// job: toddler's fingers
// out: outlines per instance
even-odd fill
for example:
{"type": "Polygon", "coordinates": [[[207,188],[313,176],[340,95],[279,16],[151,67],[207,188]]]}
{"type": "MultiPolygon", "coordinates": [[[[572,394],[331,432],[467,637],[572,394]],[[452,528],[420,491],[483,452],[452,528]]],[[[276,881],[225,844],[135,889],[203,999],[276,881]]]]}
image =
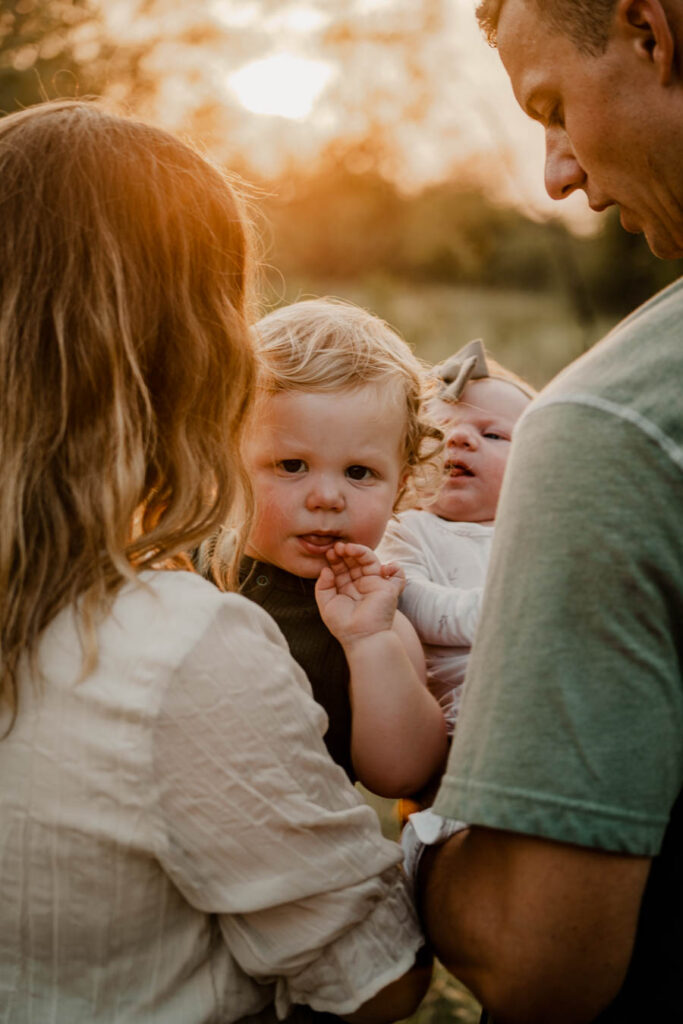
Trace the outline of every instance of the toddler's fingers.
{"type": "Polygon", "coordinates": [[[337,551],[340,541],[335,544],[326,551],[326,557],[331,566],[335,566],[339,564],[343,561],[342,555],[337,551]]]}
{"type": "Polygon", "coordinates": [[[349,557],[358,560],[363,560],[376,557],[373,550],[365,545],[353,542],[346,542],[338,541],[334,546],[338,554],[343,557],[349,557]]]}
{"type": "Polygon", "coordinates": [[[317,591],[336,590],[336,584],[335,575],[331,567],[323,567],[316,583],[315,590],[317,591]]]}
{"type": "Polygon", "coordinates": [[[406,583],[406,577],[403,567],[395,563],[385,563],[380,568],[380,574],[384,579],[391,580],[399,589],[399,595],[403,590],[406,583]]]}
{"type": "Polygon", "coordinates": [[[357,577],[363,574],[379,572],[380,563],[375,551],[365,545],[349,542],[337,542],[335,549],[337,553],[345,562],[350,571],[357,577]]]}

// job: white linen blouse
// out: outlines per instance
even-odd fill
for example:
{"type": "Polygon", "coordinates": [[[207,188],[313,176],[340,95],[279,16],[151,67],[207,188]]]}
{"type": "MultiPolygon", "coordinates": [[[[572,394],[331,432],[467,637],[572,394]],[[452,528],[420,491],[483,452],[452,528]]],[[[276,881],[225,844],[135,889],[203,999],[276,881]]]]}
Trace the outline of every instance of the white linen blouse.
{"type": "Polygon", "coordinates": [[[98,632],[99,661],[84,679],[76,616],[70,608],[59,614],[42,635],[37,655],[42,678],[31,678],[28,661],[19,668],[19,717],[0,749],[0,1020],[17,1024],[89,1024],[234,1022],[274,1004],[281,1018],[298,1002],[336,1015],[349,1012],[408,969],[422,940],[398,865],[400,848],[382,837],[374,814],[328,755],[322,740],[327,719],[273,620],[257,606],[237,595],[220,594],[210,583],[188,572],[147,572],[123,588],[98,632]]]}

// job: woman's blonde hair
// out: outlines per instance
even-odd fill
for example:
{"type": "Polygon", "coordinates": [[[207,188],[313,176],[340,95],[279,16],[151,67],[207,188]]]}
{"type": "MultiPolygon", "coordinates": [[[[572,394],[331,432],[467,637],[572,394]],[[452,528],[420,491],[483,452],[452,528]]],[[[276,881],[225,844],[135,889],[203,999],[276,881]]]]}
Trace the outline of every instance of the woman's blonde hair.
{"type": "Polygon", "coordinates": [[[33,653],[38,635],[61,609],[79,600],[86,672],[96,661],[95,624],[123,582],[140,570],[177,556],[224,521],[244,475],[238,452],[255,372],[248,322],[248,244],[245,218],[235,189],[197,153],[163,130],[106,113],[92,103],[62,101],[33,107],[0,120],[0,594],[0,693],[16,716],[18,661],[24,652],[33,653]]]}
{"type": "Polygon", "coordinates": [[[254,328],[257,357],[257,393],[275,394],[282,391],[329,392],[348,390],[367,384],[376,384],[384,391],[393,388],[406,413],[403,443],[403,470],[406,474],[406,482],[397,495],[395,511],[405,506],[415,478],[429,472],[441,445],[441,433],[427,417],[425,407],[426,384],[425,368],[404,340],[385,322],[361,307],[340,299],[321,298],[302,301],[276,309],[259,320],[254,328]]]}

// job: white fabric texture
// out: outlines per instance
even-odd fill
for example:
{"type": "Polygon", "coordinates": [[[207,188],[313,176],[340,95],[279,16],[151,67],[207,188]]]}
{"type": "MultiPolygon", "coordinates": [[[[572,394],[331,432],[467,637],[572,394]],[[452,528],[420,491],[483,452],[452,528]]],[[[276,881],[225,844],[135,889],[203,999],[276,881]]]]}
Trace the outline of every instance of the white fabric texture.
{"type": "Polygon", "coordinates": [[[418,873],[423,853],[428,846],[441,844],[454,835],[469,828],[467,823],[446,818],[433,812],[431,808],[410,814],[407,823],[401,832],[401,844],[404,856],[404,869],[413,893],[418,881],[418,873]]]}
{"type": "Polygon", "coordinates": [[[223,595],[205,580],[186,572],[142,573],[143,584],[125,586],[99,631],[99,665],[81,681],[81,657],[73,611],[62,612],[43,634],[38,653],[44,679],[36,685],[22,665],[18,721],[0,749],[0,1021],[70,1024],[234,1022],[275,1002],[280,1017],[296,1002],[334,1013],[347,1013],[410,967],[421,938],[399,868],[400,848],[381,837],[376,817],[328,755],[321,738],[327,721],[275,623],[256,605],[237,595],[223,595]]]}
{"type": "Polygon", "coordinates": [[[494,527],[477,523],[448,521],[428,511],[410,509],[391,519],[377,553],[383,562],[396,561],[404,570],[407,582],[400,600],[400,608],[414,626],[422,643],[427,664],[430,689],[444,709],[451,725],[457,713],[469,654],[480,612],[483,588],[491,549],[494,527]]]}

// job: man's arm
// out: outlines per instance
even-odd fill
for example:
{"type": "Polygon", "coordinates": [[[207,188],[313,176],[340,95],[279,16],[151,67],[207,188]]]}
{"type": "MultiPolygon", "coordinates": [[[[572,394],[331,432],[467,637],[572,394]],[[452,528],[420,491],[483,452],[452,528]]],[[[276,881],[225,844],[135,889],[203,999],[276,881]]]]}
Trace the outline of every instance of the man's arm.
{"type": "Polygon", "coordinates": [[[640,905],[650,866],[650,858],[619,855],[492,829],[475,827],[425,851],[419,877],[419,892],[424,925],[439,960],[469,987],[499,1024],[582,1024],[590,1021],[614,998],[621,986],[630,960],[640,905]]]}

